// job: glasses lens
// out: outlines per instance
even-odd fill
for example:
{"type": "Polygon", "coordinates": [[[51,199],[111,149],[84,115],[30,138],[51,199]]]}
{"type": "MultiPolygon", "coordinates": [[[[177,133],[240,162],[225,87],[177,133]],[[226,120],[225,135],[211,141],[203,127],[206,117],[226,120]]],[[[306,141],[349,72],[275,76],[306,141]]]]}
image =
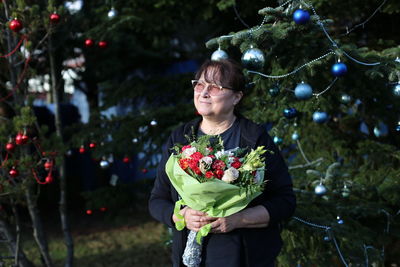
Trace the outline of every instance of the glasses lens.
{"type": "Polygon", "coordinates": [[[222,93],[221,87],[215,84],[210,84],[209,89],[210,96],[211,95],[218,95],[222,93]]]}

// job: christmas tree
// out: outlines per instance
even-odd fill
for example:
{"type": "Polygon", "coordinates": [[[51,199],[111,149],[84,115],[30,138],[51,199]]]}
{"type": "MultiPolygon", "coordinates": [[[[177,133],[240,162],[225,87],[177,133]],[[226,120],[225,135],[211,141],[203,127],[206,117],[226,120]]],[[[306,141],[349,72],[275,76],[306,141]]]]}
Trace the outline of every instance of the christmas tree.
{"type": "Polygon", "coordinates": [[[243,108],[244,114],[253,120],[272,128],[269,132],[287,160],[297,195],[298,205],[295,217],[287,223],[283,234],[285,245],[278,262],[281,266],[308,266],[312,263],[316,266],[374,264],[381,267],[400,261],[395,252],[398,248],[400,200],[398,194],[400,187],[398,180],[400,175],[399,166],[400,119],[398,115],[400,79],[399,42],[398,36],[390,31],[381,31],[383,21],[389,28],[398,23],[399,4],[394,1],[384,1],[380,4],[370,1],[345,3],[341,1],[282,1],[270,7],[266,7],[258,11],[261,23],[254,27],[220,36],[207,42],[207,47],[216,50],[213,55],[215,60],[226,57],[231,50],[238,49],[242,52],[241,60],[249,80],[249,89],[243,108]]]}

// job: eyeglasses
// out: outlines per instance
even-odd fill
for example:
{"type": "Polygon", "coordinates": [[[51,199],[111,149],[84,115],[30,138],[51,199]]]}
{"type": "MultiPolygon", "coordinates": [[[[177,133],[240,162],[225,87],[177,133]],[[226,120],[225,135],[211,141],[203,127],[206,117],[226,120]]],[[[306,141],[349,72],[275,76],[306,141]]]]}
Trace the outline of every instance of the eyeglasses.
{"type": "Polygon", "coordinates": [[[220,95],[223,94],[224,90],[224,89],[228,89],[232,90],[231,88],[215,84],[206,83],[205,81],[197,80],[191,80],[191,82],[193,86],[195,92],[200,93],[204,90],[204,88],[208,89],[208,93],[212,96],[220,95]]]}

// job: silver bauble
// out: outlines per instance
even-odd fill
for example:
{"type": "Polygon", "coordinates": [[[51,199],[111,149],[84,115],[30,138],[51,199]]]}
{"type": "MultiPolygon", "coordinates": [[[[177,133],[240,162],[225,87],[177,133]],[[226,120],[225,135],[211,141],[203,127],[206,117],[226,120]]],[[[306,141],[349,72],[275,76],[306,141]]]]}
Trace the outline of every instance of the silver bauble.
{"type": "Polygon", "coordinates": [[[113,7],[109,10],[108,14],[108,18],[112,19],[118,15],[118,14],[117,10],[113,7]]]}
{"type": "Polygon", "coordinates": [[[340,103],[347,104],[351,102],[351,96],[347,94],[342,94],[341,97],[340,101],[342,102],[340,103]]]}
{"type": "Polygon", "coordinates": [[[99,162],[101,163],[99,164],[101,169],[107,169],[110,165],[110,164],[107,160],[103,159],[99,162]]]}
{"type": "Polygon", "coordinates": [[[262,69],[265,63],[265,58],[264,54],[260,49],[254,48],[250,48],[243,53],[241,60],[242,63],[245,68],[251,70],[258,70],[262,69]]]}
{"type": "Polygon", "coordinates": [[[298,140],[300,136],[299,135],[296,130],[292,135],[291,137],[293,141],[297,141],[298,140]]]}
{"type": "Polygon", "coordinates": [[[156,126],[158,124],[156,120],[152,120],[150,123],[151,126],[156,126]]]}
{"type": "Polygon", "coordinates": [[[315,187],[315,194],[321,196],[319,195],[324,195],[327,191],[326,187],[321,183],[319,184],[315,187]]]}
{"type": "Polygon", "coordinates": [[[343,188],[341,193],[343,197],[347,198],[347,196],[348,198],[350,194],[350,190],[345,184],[344,188],[343,188]]]}
{"type": "Polygon", "coordinates": [[[393,94],[398,97],[400,97],[400,82],[396,84],[393,88],[393,94]]]}
{"type": "Polygon", "coordinates": [[[225,51],[220,49],[219,47],[218,50],[214,51],[211,56],[211,60],[216,61],[227,59],[228,59],[228,55],[225,51]]]}

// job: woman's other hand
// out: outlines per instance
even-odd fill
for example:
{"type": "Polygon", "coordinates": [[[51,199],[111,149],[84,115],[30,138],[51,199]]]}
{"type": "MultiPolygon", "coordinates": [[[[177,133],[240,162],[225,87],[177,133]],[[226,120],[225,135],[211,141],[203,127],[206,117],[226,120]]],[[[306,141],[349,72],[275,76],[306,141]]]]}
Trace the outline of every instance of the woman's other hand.
{"type": "MultiPolygon", "coordinates": [[[[180,213],[184,218],[186,224],[186,228],[193,231],[198,232],[201,227],[214,221],[219,218],[208,217],[206,213],[192,209],[187,206],[181,210],[180,213]]],[[[179,221],[179,218],[178,220],[174,214],[173,217],[173,221],[175,222],[179,221]]]]}

